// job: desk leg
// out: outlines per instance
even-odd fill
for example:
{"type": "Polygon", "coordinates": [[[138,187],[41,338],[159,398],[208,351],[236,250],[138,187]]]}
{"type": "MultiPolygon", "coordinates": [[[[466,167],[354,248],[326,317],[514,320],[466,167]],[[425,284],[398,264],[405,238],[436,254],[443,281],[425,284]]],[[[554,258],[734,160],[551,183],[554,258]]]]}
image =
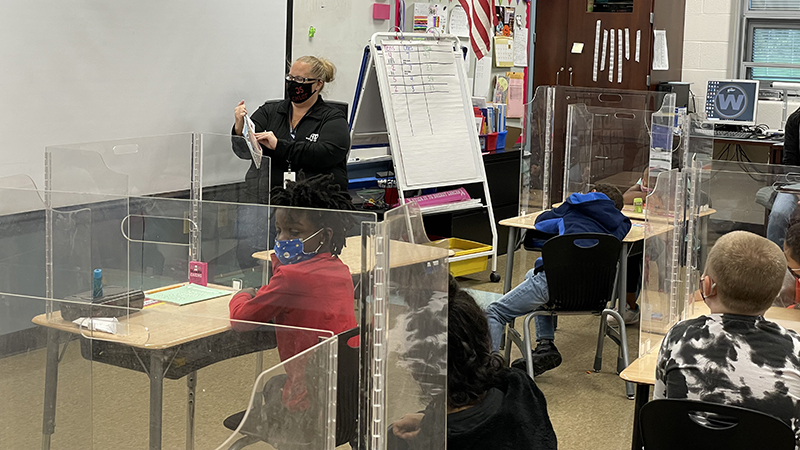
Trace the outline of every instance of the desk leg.
{"type": "Polygon", "coordinates": [[[630,243],[623,242],[622,244],[619,265],[619,274],[618,281],[619,279],[618,293],[619,303],[617,309],[620,315],[624,315],[626,302],[627,286],[627,272],[628,260],[627,256],[630,248],[630,243]]]}
{"type": "Polygon", "coordinates": [[[163,362],[162,355],[158,352],[151,352],[149,373],[150,379],[150,427],[149,446],[150,450],[161,450],[162,442],[163,387],[163,362]]]}
{"type": "Polygon", "coordinates": [[[265,260],[261,261],[262,265],[262,285],[267,285],[269,276],[268,277],[269,271],[269,262],[265,260]]]}
{"type": "Polygon", "coordinates": [[[50,450],[51,436],[54,432],[57,394],[58,370],[59,360],[59,331],[53,328],[47,328],[47,335],[46,371],[45,378],[45,395],[44,400],[42,450],[50,450]]]}
{"type": "Polygon", "coordinates": [[[507,249],[507,258],[503,292],[504,294],[510,291],[512,287],[512,282],[514,259],[516,246],[516,242],[518,233],[518,229],[514,227],[508,227],[509,231],[507,249]]]}
{"type": "Polygon", "coordinates": [[[636,383],[636,389],[634,411],[633,429],[632,436],[632,450],[642,450],[643,446],[642,438],[640,432],[639,416],[642,406],[649,401],[650,393],[650,385],[636,383]]]}
{"type": "Polygon", "coordinates": [[[186,450],[194,450],[195,412],[195,399],[197,380],[197,371],[192,371],[187,377],[187,415],[186,438],[186,450]]]}

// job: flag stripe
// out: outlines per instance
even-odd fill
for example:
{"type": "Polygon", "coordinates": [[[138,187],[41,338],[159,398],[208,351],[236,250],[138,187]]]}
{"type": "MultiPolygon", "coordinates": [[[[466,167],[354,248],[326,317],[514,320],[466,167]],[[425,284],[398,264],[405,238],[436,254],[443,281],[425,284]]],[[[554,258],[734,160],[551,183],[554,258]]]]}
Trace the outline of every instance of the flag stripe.
{"type": "Polygon", "coordinates": [[[472,48],[478,59],[482,59],[485,56],[490,56],[491,50],[491,39],[493,27],[497,24],[497,17],[493,10],[493,1],[487,0],[459,0],[459,4],[466,10],[470,25],[470,39],[472,44],[472,48]]]}

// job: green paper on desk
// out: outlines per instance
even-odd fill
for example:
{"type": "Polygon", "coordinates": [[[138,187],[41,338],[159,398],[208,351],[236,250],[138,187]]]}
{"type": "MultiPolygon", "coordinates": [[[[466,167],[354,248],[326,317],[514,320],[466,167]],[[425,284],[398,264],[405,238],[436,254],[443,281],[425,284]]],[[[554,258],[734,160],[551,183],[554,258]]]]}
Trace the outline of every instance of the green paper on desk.
{"type": "Polygon", "coordinates": [[[210,288],[205,286],[190,283],[179,287],[145,295],[149,299],[172,303],[181,306],[194,303],[231,294],[233,292],[224,290],[210,288]]]}

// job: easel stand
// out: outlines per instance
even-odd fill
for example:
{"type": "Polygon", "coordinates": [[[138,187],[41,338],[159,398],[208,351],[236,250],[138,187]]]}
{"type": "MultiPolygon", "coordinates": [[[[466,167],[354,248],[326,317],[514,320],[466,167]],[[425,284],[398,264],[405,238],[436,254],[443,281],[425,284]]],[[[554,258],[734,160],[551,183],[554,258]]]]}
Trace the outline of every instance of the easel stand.
{"type": "Polygon", "coordinates": [[[461,46],[457,37],[445,35],[377,33],[371,38],[369,55],[352,125],[351,140],[356,143],[385,133],[395,169],[399,197],[402,205],[409,193],[426,189],[480,183],[483,188],[483,197],[480,202],[458,203],[422,210],[423,214],[445,213],[474,209],[486,209],[492,233],[491,250],[450,258],[450,263],[468,259],[492,256],[491,281],[499,281],[500,277],[497,273],[497,231],[472,108],[461,46]],[[376,119],[379,114],[383,116],[385,129],[375,130],[376,119]],[[378,97],[382,108],[376,108],[378,97]],[[369,128],[358,123],[369,123],[369,128]]]}

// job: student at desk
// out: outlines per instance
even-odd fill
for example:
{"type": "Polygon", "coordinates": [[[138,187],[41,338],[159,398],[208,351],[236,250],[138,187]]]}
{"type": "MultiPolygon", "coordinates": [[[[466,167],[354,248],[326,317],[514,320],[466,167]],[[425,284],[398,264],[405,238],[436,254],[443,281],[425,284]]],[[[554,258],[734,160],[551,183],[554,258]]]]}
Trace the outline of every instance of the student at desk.
{"type": "Polygon", "coordinates": [[[786,260],[779,247],[765,238],[743,231],[734,231],[721,236],[709,253],[696,301],[705,301],[711,314],[679,322],[665,336],[658,355],[654,398],[682,398],[734,405],[761,411],[783,420],[800,436],[800,335],[762,317],[780,290],[786,268],[786,260]]]}
{"type": "MultiPolygon", "coordinates": [[[[354,307],[354,288],[348,267],[338,257],[345,244],[345,232],[352,225],[347,213],[336,211],[325,212],[318,209],[353,210],[348,193],[339,191],[331,175],[320,175],[296,183],[289,182],[286,189],[279,187],[272,190],[272,205],[311,208],[307,210],[288,208],[275,210],[277,239],[271,261],[274,272],[268,284],[257,290],[249,288],[234,294],[229,305],[231,319],[264,323],[271,321],[279,325],[330,331],[337,334],[356,327],[354,307]]],[[[274,404],[261,415],[270,421],[309,408],[303,363],[286,365],[286,378],[276,377],[276,383],[265,385],[265,399],[272,400],[274,404]],[[276,397],[283,400],[276,403],[276,397]]],[[[277,348],[282,362],[318,343],[317,335],[300,330],[279,327],[276,331],[277,348]]],[[[244,331],[250,328],[247,324],[232,322],[233,330],[244,331]]]]}
{"type": "MultiPolygon", "coordinates": [[[[601,233],[612,234],[620,240],[624,239],[631,227],[631,221],[620,212],[623,207],[623,197],[619,190],[611,185],[601,183],[596,185],[593,192],[586,194],[573,194],[561,205],[538,216],[536,220],[536,230],[555,235],[583,233],[601,233]]],[[[515,318],[533,311],[547,303],[549,298],[548,286],[542,259],[538,258],[535,267],[527,272],[524,281],[487,308],[487,317],[492,340],[492,351],[498,351],[503,338],[504,326],[515,318]]],[[[560,365],[562,358],[554,344],[554,333],[553,318],[547,314],[534,318],[537,344],[531,355],[535,376],[560,365]]],[[[511,364],[516,367],[525,368],[525,359],[520,359],[511,364]]]]}
{"type": "MultiPolygon", "coordinates": [[[[778,193],[773,203],[769,216],[767,228],[767,238],[781,247],[793,213],[797,207],[798,199],[796,195],[788,193],[778,193]]],[[[800,166],[800,107],[788,117],[785,127],[784,148],[782,154],[782,164],[792,166],[800,166]]]]}

